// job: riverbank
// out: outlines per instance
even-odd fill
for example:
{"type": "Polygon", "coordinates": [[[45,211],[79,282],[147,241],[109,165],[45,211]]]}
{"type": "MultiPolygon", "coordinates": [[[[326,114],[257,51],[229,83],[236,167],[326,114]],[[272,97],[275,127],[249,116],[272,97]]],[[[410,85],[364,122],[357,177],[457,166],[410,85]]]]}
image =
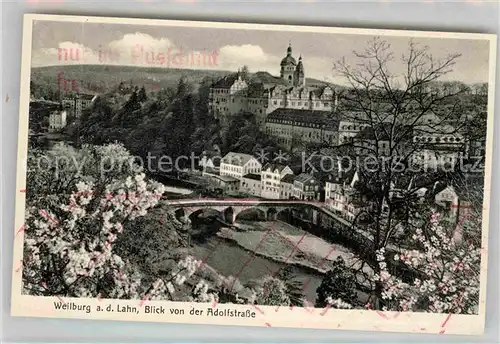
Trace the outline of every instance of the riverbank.
{"type": "Polygon", "coordinates": [[[168,193],[180,195],[189,195],[193,193],[194,193],[194,191],[190,189],[178,187],[171,186],[165,185],[165,191],[168,193]]]}
{"type": "Polygon", "coordinates": [[[289,264],[285,264],[272,259],[261,256],[245,249],[233,241],[215,235],[202,243],[195,243],[190,249],[190,253],[198,259],[202,260],[220,274],[228,278],[232,278],[236,277],[243,285],[261,279],[266,276],[275,276],[282,269],[286,267],[290,268],[295,279],[302,284],[304,295],[309,302],[314,304],[317,296],[316,291],[320,284],[323,278],[322,274],[307,268],[289,264]]]}
{"type": "Polygon", "coordinates": [[[280,221],[272,222],[254,222],[251,224],[246,223],[238,224],[238,227],[243,231],[235,231],[224,228],[217,235],[236,244],[249,251],[281,263],[297,265],[313,270],[319,273],[324,274],[332,268],[333,263],[338,257],[342,257],[348,266],[355,268],[359,268],[359,263],[355,256],[346,248],[340,245],[329,243],[303,230],[280,221]]]}

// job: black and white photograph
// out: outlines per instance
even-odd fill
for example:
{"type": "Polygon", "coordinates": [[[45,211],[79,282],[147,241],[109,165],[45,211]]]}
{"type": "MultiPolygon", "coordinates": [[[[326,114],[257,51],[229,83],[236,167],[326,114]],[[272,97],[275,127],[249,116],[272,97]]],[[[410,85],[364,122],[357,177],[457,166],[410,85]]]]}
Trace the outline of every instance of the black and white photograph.
{"type": "Polygon", "coordinates": [[[454,333],[481,332],[484,318],[493,103],[496,39],[495,35],[174,21],[32,15],[25,18],[18,172],[12,298],[14,315],[219,324],[454,333]],[[386,322],[378,328],[371,319],[386,322]]]}

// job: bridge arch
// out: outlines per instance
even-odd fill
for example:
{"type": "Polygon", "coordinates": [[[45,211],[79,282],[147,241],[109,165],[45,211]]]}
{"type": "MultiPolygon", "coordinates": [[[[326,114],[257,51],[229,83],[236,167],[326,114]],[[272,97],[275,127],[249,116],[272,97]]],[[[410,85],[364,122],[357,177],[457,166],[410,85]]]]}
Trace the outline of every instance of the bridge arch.
{"type": "Polygon", "coordinates": [[[267,218],[267,209],[265,208],[260,207],[256,206],[251,206],[253,207],[243,208],[237,213],[235,217],[235,221],[240,220],[261,221],[265,221],[267,218]]]}
{"type": "Polygon", "coordinates": [[[290,222],[292,217],[296,211],[293,207],[288,207],[279,210],[276,215],[276,220],[280,220],[288,223],[290,222]]]}
{"type": "Polygon", "coordinates": [[[270,221],[276,220],[278,212],[278,210],[274,207],[269,207],[267,211],[267,219],[270,221]]]}
{"type": "Polygon", "coordinates": [[[195,220],[202,214],[206,216],[220,216],[220,211],[216,209],[210,208],[198,208],[190,213],[188,216],[191,221],[195,220]]]}
{"type": "Polygon", "coordinates": [[[183,218],[187,217],[184,208],[179,208],[174,210],[175,217],[178,221],[179,220],[183,218]]]}
{"type": "Polygon", "coordinates": [[[230,224],[234,223],[236,215],[237,215],[236,211],[232,206],[228,206],[230,207],[225,208],[221,213],[223,221],[224,221],[230,224]]]}

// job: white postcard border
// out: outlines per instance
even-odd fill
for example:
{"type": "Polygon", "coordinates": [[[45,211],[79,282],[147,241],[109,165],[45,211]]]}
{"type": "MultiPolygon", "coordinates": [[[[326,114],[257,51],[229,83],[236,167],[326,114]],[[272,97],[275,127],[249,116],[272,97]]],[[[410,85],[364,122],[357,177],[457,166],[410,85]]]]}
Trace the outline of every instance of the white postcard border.
{"type": "Polygon", "coordinates": [[[400,332],[478,335],[484,332],[486,301],[488,234],[492,160],[496,57],[497,47],[497,36],[493,34],[441,32],[319,27],[315,26],[299,26],[168,20],[82,16],[47,15],[41,14],[25,14],[23,28],[21,86],[16,189],[14,253],[12,275],[11,316],[18,316],[61,318],[94,319],[148,322],[283,327],[400,332]],[[23,230],[25,203],[30,75],[31,71],[32,31],[34,20],[70,22],[124,24],[137,25],[208,27],[213,28],[259,30],[290,31],[389,36],[420,37],[428,37],[448,39],[479,39],[489,41],[490,52],[489,59],[488,111],[482,234],[480,293],[479,315],[467,315],[406,312],[384,312],[365,310],[308,309],[303,307],[282,307],[239,305],[219,304],[215,305],[199,303],[195,304],[163,301],[147,301],[141,306],[139,300],[67,299],[61,300],[56,297],[36,297],[21,294],[22,263],[24,235],[23,230]],[[192,308],[206,311],[210,308],[220,310],[235,308],[242,312],[255,312],[255,318],[243,318],[216,316],[204,316],[188,315],[192,308]],[[166,310],[173,308],[184,310],[184,316],[169,315],[165,316],[144,314],[144,308],[149,305],[163,306],[166,310]],[[94,310],[100,305],[110,305],[114,309],[119,306],[140,307],[139,314],[109,312],[98,312],[94,310]],[[54,302],[74,303],[76,305],[88,305],[93,308],[92,312],[54,310],[54,302]]]}

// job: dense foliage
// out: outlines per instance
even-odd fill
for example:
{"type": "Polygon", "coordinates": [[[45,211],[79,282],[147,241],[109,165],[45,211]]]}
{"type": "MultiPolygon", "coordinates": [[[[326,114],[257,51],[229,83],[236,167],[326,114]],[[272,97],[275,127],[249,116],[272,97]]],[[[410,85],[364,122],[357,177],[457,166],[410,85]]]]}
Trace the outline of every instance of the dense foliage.
{"type": "Polygon", "coordinates": [[[177,219],[173,211],[160,203],[164,192],[164,185],[146,179],[141,167],[135,164],[129,152],[120,143],[97,146],[87,144],[78,149],[60,143],[50,151],[30,150],[27,167],[28,173],[28,184],[23,267],[23,292],[32,295],[75,297],[90,297],[211,302],[256,303],[263,305],[292,305],[301,302],[300,287],[289,272],[276,277],[264,276],[249,285],[243,285],[235,278],[221,276],[213,268],[190,256],[190,248],[185,235],[189,223],[177,219]]]}

